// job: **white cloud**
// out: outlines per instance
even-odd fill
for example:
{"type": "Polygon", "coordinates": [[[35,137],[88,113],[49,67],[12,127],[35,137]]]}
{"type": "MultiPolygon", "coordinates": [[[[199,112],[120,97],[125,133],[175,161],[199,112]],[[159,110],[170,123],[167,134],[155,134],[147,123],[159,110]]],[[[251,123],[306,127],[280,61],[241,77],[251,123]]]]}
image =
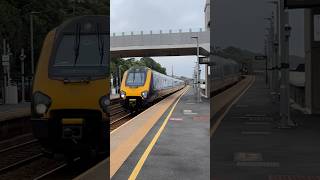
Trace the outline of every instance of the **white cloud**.
{"type": "MultiPolygon", "coordinates": [[[[204,28],[204,10],[205,0],[111,0],[111,12],[110,16],[111,20],[111,32],[122,33],[120,32],[142,31],[148,31],[152,30],[156,31],[161,30],[167,30],[171,29],[176,30],[181,29],[186,30],[190,28],[204,28]]],[[[174,66],[174,71],[176,75],[182,75],[191,77],[193,73],[193,69],[196,58],[195,56],[190,56],[186,57],[154,57],[154,59],[167,69],[168,74],[171,74],[171,67],[174,66]]]]}

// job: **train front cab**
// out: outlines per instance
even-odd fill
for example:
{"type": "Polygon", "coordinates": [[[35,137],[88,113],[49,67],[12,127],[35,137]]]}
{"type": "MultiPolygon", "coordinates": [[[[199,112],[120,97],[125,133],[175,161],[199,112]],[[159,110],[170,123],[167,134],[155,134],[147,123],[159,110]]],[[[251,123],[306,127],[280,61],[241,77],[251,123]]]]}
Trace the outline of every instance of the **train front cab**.
{"type": "Polygon", "coordinates": [[[121,81],[120,95],[123,100],[122,103],[125,108],[133,111],[144,107],[150,102],[153,100],[152,96],[153,94],[151,86],[152,84],[152,72],[149,68],[141,67],[133,67],[126,71],[123,76],[122,83],[121,81]]]}
{"type": "Polygon", "coordinates": [[[33,95],[31,109],[32,114],[31,121],[34,135],[40,142],[46,152],[51,154],[60,153],[64,154],[70,157],[93,154],[105,157],[109,155],[109,117],[106,106],[110,105],[108,72],[109,58],[107,47],[109,40],[109,29],[106,16],[85,16],[75,18],[65,23],[48,33],[43,45],[37,67],[33,85],[33,95]]]}

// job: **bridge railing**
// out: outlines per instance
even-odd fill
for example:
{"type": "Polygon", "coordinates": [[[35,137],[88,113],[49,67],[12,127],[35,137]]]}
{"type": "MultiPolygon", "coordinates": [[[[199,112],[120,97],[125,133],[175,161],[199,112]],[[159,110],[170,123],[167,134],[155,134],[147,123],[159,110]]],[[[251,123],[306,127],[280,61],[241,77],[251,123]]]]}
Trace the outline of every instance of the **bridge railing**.
{"type": "Polygon", "coordinates": [[[119,36],[115,35],[110,37],[111,48],[121,47],[136,46],[150,46],[173,45],[186,45],[190,44],[195,45],[197,40],[190,38],[195,36],[200,38],[199,39],[199,44],[208,43],[210,43],[210,32],[208,31],[203,31],[202,29],[197,31],[192,31],[192,29],[188,31],[170,31],[166,32],[166,33],[162,31],[157,33],[153,32],[149,32],[148,34],[142,33],[138,34],[132,33],[123,33],[123,34],[119,36]]]}
{"type": "Polygon", "coordinates": [[[202,28],[190,28],[188,29],[172,29],[154,30],[147,30],[137,31],[119,32],[112,32],[111,31],[110,36],[122,36],[139,35],[143,35],[160,34],[166,34],[177,33],[194,32],[201,32],[206,30],[202,28]]]}

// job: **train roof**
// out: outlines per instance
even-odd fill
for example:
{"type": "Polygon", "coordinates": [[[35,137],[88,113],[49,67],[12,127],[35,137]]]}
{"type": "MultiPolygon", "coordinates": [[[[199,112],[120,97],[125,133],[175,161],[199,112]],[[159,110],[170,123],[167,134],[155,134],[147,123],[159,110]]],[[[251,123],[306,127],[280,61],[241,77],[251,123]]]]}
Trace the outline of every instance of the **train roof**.
{"type": "Polygon", "coordinates": [[[144,66],[133,66],[135,67],[130,67],[127,71],[129,72],[133,70],[133,69],[140,70],[150,70],[154,73],[158,74],[162,76],[166,76],[167,78],[176,80],[180,81],[184,81],[183,80],[169,76],[156,71],[151,69],[151,68],[144,66]]]}

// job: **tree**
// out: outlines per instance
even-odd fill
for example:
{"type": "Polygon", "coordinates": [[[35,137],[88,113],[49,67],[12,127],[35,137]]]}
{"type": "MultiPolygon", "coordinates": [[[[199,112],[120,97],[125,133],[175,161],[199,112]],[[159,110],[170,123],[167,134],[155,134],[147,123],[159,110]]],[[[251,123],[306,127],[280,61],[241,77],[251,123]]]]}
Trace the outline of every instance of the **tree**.
{"type": "MultiPolygon", "coordinates": [[[[19,57],[21,48],[24,48],[27,56],[26,60],[26,74],[30,74],[30,68],[31,70],[30,61],[30,12],[35,11],[41,13],[34,16],[34,41],[35,63],[37,63],[44,39],[47,33],[59,25],[67,19],[71,18],[73,15],[73,2],[69,0],[1,0],[0,3],[0,49],[2,54],[2,39],[6,39],[9,44],[10,44],[12,52],[12,58],[11,67],[13,79],[19,77],[20,69],[20,64],[19,57]]],[[[95,0],[81,0],[80,3],[76,3],[76,16],[81,15],[109,15],[109,1],[95,0]]],[[[0,71],[2,67],[0,66],[0,71]]]]}
{"type": "Polygon", "coordinates": [[[155,62],[152,58],[148,57],[144,57],[140,59],[140,62],[145,66],[151,68],[151,69],[159,72],[163,74],[166,74],[166,68],[162,67],[159,63],[155,62]]]}

